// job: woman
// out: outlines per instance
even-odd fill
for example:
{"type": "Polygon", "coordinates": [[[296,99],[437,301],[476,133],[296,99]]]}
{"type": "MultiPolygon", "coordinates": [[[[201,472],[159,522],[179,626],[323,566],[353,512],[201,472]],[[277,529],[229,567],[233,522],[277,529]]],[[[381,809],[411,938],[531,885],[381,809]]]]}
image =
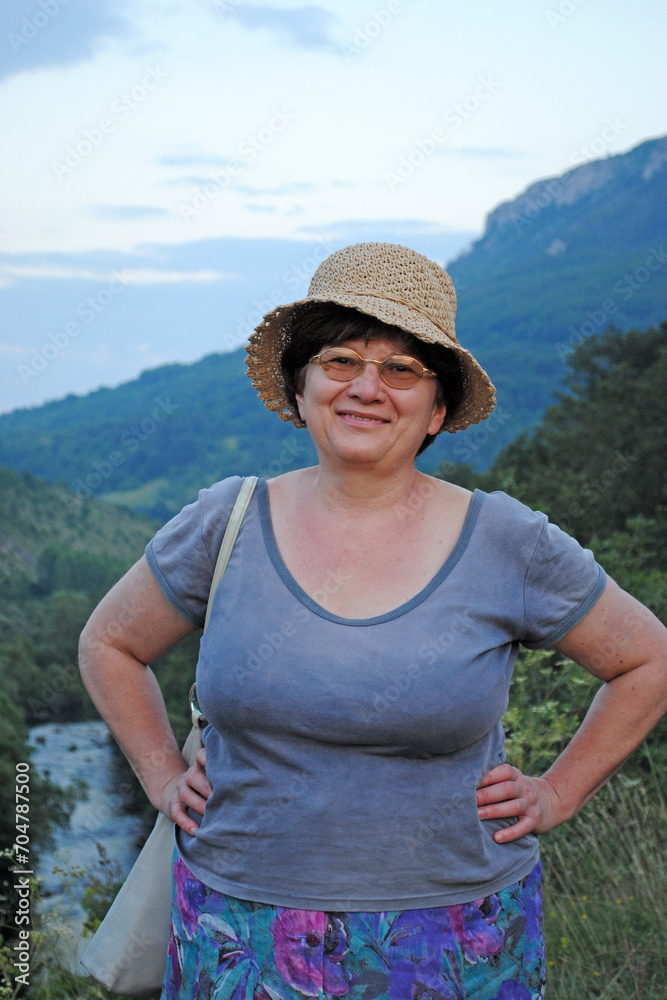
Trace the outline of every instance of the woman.
{"type": "Polygon", "coordinates": [[[86,685],[155,805],[177,823],[172,935],[163,998],[323,996],[523,1000],[542,996],[544,976],[537,836],[569,818],[607,781],[667,709],[667,633],[650,613],[615,585],[574,540],[505,494],[471,492],[415,471],[414,457],[443,430],[456,431],[485,418],[494,406],[494,386],[454,335],[455,296],[449,275],[431,261],[400,246],[361,244],[336,252],[317,269],[307,299],[268,313],[248,345],[250,376],[268,408],[308,430],[317,448],[319,465],[260,482],[215,599],[197,670],[198,695],[209,724],[196,767],[188,769],[171,734],[156,680],[146,665],[203,623],[215,555],[241,482],[236,477],[217,484],[157,533],[143,558],[100,604],[83,633],[80,662],[86,685]],[[519,641],[533,648],[555,647],[605,682],[574,740],[544,776],[531,778],[504,761],[501,718],[519,641]]]}

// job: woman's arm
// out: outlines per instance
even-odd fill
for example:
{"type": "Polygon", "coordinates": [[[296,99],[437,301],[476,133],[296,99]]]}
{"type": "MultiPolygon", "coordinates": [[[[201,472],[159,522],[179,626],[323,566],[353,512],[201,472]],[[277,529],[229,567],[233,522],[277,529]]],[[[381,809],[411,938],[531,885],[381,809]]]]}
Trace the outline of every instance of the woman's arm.
{"type": "Polygon", "coordinates": [[[185,811],[187,807],[203,814],[206,797],[212,793],[203,768],[203,750],[198,756],[198,763],[190,769],[181,754],[169,725],[164,702],[155,676],[147,665],[195,630],[195,626],[176,611],[163,595],[143,556],[101,601],[84,628],[79,644],[79,666],[83,681],[94,703],[127,757],[152,804],[189,833],[194,833],[198,827],[185,811]]]}
{"type": "Polygon", "coordinates": [[[530,832],[543,833],[568,819],[600,789],[648,734],[667,710],[667,631],[649,610],[609,580],[600,599],[584,619],[554,647],[605,682],[597,693],[580,727],[567,747],[541,778],[528,777],[509,764],[500,765],[488,772],[476,792],[480,819],[518,817],[517,823],[494,834],[496,842],[512,841],[530,832]]]}

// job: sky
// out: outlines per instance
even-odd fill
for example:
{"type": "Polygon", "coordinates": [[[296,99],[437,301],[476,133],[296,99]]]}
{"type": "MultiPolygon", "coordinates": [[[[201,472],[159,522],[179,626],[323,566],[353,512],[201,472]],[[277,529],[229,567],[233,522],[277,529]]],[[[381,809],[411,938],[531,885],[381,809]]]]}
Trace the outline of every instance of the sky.
{"type": "Polygon", "coordinates": [[[577,163],[622,152],[667,132],[663,96],[667,89],[664,49],[667,10],[660,0],[517,0],[513,2],[418,0],[328,3],[138,0],[4,0],[0,12],[0,127],[4,140],[0,177],[0,412],[127,381],[144,369],[238,347],[265,310],[305,295],[309,276],[324,256],[347,243],[374,239],[405,243],[445,264],[482,233],[486,214],[539,179],[559,175],[577,163]]]}

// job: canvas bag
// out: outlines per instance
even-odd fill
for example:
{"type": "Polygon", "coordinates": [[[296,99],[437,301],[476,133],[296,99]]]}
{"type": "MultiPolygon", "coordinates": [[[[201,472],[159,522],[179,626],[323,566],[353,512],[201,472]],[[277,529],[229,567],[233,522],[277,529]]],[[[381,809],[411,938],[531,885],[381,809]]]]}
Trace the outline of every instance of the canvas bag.
{"type": "MultiPolygon", "coordinates": [[[[174,847],[174,822],[159,812],[154,828],[107,914],[81,957],[81,962],[88,974],[114,993],[139,998],[159,997],[165,973],[170,926],[172,882],[172,862],[174,847]]],[[[257,477],[248,477],[243,482],[223,537],[210,589],[204,631],[208,625],[215,592],[227,566],[244,516],[257,482],[257,477]]],[[[206,723],[196,706],[191,691],[192,729],[181,752],[190,767],[194,764],[196,754],[202,746],[201,732],[206,723]]]]}

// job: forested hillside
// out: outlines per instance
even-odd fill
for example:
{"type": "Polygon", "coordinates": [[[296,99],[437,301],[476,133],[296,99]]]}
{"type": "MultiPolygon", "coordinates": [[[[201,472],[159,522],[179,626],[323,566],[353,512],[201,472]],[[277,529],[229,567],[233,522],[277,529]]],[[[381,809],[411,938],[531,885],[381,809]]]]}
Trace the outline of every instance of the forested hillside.
{"type": "Polygon", "coordinates": [[[667,417],[663,403],[667,381],[667,321],[656,327],[644,332],[611,330],[582,344],[570,357],[565,383],[558,400],[546,413],[532,433],[524,432],[500,453],[488,471],[481,475],[465,464],[447,465],[443,471],[451,478],[486,489],[503,488],[531,506],[544,511],[557,523],[587,544],[628,532],[628,554],[641,548],[651,566],[667,567],[667,417]]]}
{"type": "MultiPolygon", "coordinates": [[[[667,231],[667,138],[648,141],[626,154],[584,164],[559,177],[542,181],[490,214],[483,237],[449,266],[460,296],[457,328],[461,342],[478,356],[498,387],[498,408],[486,422],[455,435],[443,434],[419,460],[420,469],[431,471],[446,460],[466,462],[483,470],[503,447],[537,422],[562,383],[572,349],[613,324],[621,329],[642,328],[663,321],[667,299],[667,260],[664,236],[667,231]]],[[[280,421],[259,402],[245,373],[243,350],[211,355],[192,365],[173,364],[145,372],[138,379],[120,386],[0,415],[0,465],[32,472],[52,482],[62,481],[81,497],[105,497],[164,520],[194,498],[199,489],[230,474],[272,474],[313,463],[315,455],[306,433],[280,421]]]]}

